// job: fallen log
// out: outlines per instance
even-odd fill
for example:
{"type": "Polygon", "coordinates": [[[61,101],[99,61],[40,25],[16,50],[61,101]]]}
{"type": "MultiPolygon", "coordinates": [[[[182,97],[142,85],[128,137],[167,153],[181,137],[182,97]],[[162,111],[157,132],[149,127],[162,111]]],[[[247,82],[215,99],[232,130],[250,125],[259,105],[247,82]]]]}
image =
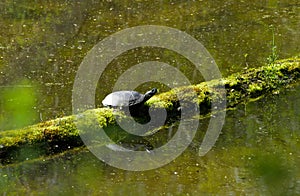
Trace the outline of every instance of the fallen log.
{"type": "MultiPolygon", "coordinates": [[[[219,87],[224,85],[226,92],[226,108],[234,108],[237,104],[252,101],[273,93],[278,94],[281,87],[286,87],[290,84],[297,81],[300,77],[300,58],[292,58],[290,59],[280,60],[273,64],[254,69],[249,69],[241,73],[236,73],[226,78],[204,82],[194,85],[175,88],[167,92],[155,96],[146,102],[146,105],[155,109],[165,109],[171,117],[177,117],[180,113],[180,103],[177,96],[178,92],[182,95],[181,99],[190,101],[199,104],[201,113],[206,114],[210,112],[211,102],[220,97],[219,87]],[[190,92],[195,92],[197,96],[196,99],[190,100],[190,92]]],[[[6,164],[23,161],[25,160],[60,152],[76,147],[84,145],[80,137],[79,131],[75,122],[78,119],[74,116],[68,116],[59,118],[23,128],[24,129],[0,131],[0,164],[6,164]]],[[[107,108],[97,108],[85,112],[85,114],[90,114],[96,118],[97,126],[104,128],[112,128],[117,126],[116,115],[121,119],[127,119],[126,115],[122,112],[107,108]]],[[[91,119],[91,122],[85,122],[85,125],[94,124],[91,119]]]]}

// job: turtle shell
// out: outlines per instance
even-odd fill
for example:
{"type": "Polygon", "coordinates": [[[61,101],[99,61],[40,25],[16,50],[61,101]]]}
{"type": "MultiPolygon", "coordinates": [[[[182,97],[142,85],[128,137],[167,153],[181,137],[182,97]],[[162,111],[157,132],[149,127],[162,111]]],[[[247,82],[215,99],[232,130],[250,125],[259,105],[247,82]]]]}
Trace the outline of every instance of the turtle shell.
{"type": "Polygon", "coordinates": [[[116,91],[106,96],[102,103],[105,106],[116,107],[133,106],[142,103],[144,99],[144,95],[139,93],[140,92],[132,91],[116,91]]]}

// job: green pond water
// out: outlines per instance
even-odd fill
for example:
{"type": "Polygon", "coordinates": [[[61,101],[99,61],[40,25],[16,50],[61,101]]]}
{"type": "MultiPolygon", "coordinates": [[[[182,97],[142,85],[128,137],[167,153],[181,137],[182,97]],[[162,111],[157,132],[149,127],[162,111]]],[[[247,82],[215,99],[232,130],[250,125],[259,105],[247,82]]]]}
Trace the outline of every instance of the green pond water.
{"type": "MultiPolygon", "coordinates": [[[[43,2],[16,0],[6,0],[0,3],[0,131],[19,128],[32,124],[72,114],[72,91],[74,80],[78,67],[89,50],[96,44],[107,36],[124,29],[140,25],[161,25],[176,28],[189,34],[201,42],[213,57],[224,77],[251,67],[258,67],[265,64],[267,57],[271,55],[272,47],[273,26],[277,53],[281,59],[299,55],[300,37],[300,5],[298,0],[234,1],[209,0],[205,1],[90,1],[47,1],[43,2]]],[[[121,170],[110,166],[99,160],[85,148],[64,154],[37,160],[30,160],[14,165],[0,166],[0,191],[2,195],[26,194],[75,195],[145,195],[208,195],[300,195],[300,141],[300,115],[299,94],[300,86],[299,82],[290,88],[255,102],[247,104],[240,104],[236,110],[227,112],[225,124],[215,146],[204,156],[198,156],[198,150],[207,127],[208,120],[200,120],[200,127],[191,145],[180,156],[170,163],[158,169],[138,172],[121,170]]],[[[120,55],[109,64],[99,80],[95,97],[96,106],[101,106],[101,101],[105,95],[112,91],[114,84],[121,75],[132,66],[141,62],[158,60],[170,64],[179,70],[193,83],[198,83],[204,80],[191,62],[170,50],[151,47],[131,49],[120,55]]],[[[155,81],[139,85],[136,90],[144,92],[155,86],[162,92],[170,89],[165,85],[155,81]]],[[[170,78],[175,77],[166,73],[160,77],[170,78]]]]}

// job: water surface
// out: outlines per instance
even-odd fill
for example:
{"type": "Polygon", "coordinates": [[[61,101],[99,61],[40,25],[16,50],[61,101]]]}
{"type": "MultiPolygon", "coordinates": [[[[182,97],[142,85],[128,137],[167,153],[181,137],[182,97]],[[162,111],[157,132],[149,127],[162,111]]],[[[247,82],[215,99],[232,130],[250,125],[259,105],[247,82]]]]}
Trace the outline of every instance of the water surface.
{"type": "MultiPolygon", "coordinates": [[[[0,110],[0,130],[12,129],[58,117],[72,114],[71,105],[72,87],[77,70],[86,53],[96,44],[106,37],[123,29],[139,25],[163,25],[179,29],[193,36],[204,45],[216,61],[223,76],[253,67],[258,67],[264,64],[271,53],[272,31],[269,26],[273,26],[278,55],[283,58],[299,55],[300,35],[300,5],[297,0],[237,1],[230,0],[225,2],[220,0],[197,1],[92,1],[49,1],[45,2],[27,1],[7,1],[0,3],[0,110]],[[19,115],[20,106],[25,104],[23,113],[19,115]]],[[[253,194],[278,195],[300,195],[300,156],[299,81],[298,84],[259,101],[247,104],[240,104],[236,110],[227,112],[226,122],[216,144],[210,152],[202,157],[198,156],[198,148],[205,132],[205,126],[201,126],[195,139],[188,149],[175,160],[159,169],[141,172],[133,172],[116,169],[100,161],[86,149],[40,160],[29,160],[19,164],[0,167],[0,193],[5,194],[49,194],[114,195],[169,194],[179,195],[220,194],[244,195],[253,194]]],[[[177,68],[194,84],[203,81],[201,74],[195,71],[191,63],[171,51],[150,47],[131,50],[123,54],[110,63],[99,82],[96,95],[97,106],[101,106],[101,101],[112,89],[117,78],[131,66],[144,61],[159,60],[168,63],[177,68]]],[[[168,90],[167,86],[157,83],[142,84],[138,89],[143,92],[155,86],[162,91],[168,90]]],[[[173,77],[167,74],[163,77],[173,77]]],[[[203,119],[202,124],[207,124],[203,119]]]]}

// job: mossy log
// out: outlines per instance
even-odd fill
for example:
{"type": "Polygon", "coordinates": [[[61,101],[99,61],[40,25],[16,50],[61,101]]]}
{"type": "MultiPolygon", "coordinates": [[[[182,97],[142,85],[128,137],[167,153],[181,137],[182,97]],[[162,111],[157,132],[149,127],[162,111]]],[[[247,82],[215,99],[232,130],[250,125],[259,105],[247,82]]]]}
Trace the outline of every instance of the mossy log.
{"type": "MultiPolygon", "coordinates": [[[[292,58],[290,59],[280,60],[273,64],[254,69],[249,69],[241,73],[234,74],[226,78],[204,82],[200,84],[175,88],[169,91],[155,96],[146,102],[146,105],[156,108],[161,109],[165,108],[168,113],[175,116],[181,112],[177,111],[180,104],[177,97],[177,93],[181,93],[184,99],[197,102],[200,106],[200,110],[209,113],[209,108],[214,97],[218,97],[218,90],[220,85],[225,86],[227,103],[227,108],[233,108],[239,103],[254,100],[262,97],[271,93],[278,93],[280,88],[298,80],[300,77],[300,58],[292,58]],[[189,93],[191,90],[197,94],[196,100],[190,100],[189,93]]],[[[76,120],[74,116],[68,116],[44,122],[17,130],[0,131],[0,163],[5,164],[22,161],[28,159],[34,158],[63,151],[71,148],[83,145],[79,132],[74,121],[76,120]]],[[[121,118],[126,119],[126,114],[107,108],[98,108],[84,112],[91,114],[97,118],[98,126],[103,127],[112,127],[116,126],[115,114],[121,118]]],[[[87,124],[90,122],[84,122],[87,124]]]]}
{"type": "Polygon", "coordinates": [[[296,80],[300,77],[300,58],[280,60],[273,64],[254,69],[255,68],[249,69],[241,73],[236,73],[226,78],[204,82],[194,85],[175,88],[169,91],[153,97],[146,104],[149,106],[153,106],[159,108],[166,108],[166,110],[176,112],[176,108],[179,103],[176,94],[182,94],[187,99],[189,99],[189,94],[184,92],[196,92],[197,96],[198,96],[196,101],[200,104],[201,110],[204,107],[209,107],[213,98],[218,97],[218,90],[220,85],[224,85],[226,90],[227,108],[233,107],[242,102],[246,102],[250,100],[255,100],[265,95],[272,93],[279,93],[280,87],[287,85],[296,80]]]}

